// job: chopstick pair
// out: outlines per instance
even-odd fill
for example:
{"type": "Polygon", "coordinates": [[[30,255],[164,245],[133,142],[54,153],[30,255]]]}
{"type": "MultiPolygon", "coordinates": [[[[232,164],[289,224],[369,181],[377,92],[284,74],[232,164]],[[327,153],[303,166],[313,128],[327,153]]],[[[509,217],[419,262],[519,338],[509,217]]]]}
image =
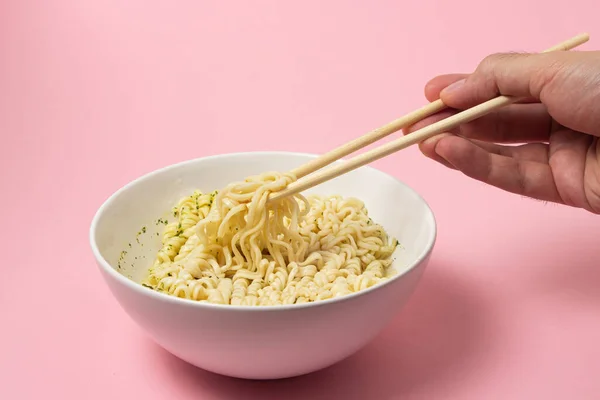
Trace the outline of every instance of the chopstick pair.
{"type": "MultiPolygon", "coordinates": [[[[337,160],[406,127],[411,126],[423,119],[444,110],[446,106],[441,100],[437,100],[345,144],[291,171],[299,179],[284,190],[270,196],[269,201],[295,194],[332,179],[398,151],[466,123],[474,120],[505,106],[518,102],[521,98],[509,96],[500,96],[449,117],[352,158],[345,162],[327,168],[323,168],[337,160]]],[[[567,51],[579,46],[589,40],[589,35],[584,33],[556,45],[542,52],[567,51]]]]}

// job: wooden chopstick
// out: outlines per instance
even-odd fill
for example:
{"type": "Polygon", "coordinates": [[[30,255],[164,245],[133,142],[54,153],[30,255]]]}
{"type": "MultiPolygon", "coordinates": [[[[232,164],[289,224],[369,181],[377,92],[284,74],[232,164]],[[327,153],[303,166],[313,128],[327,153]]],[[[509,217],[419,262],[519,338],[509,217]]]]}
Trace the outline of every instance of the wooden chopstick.
{"type": "MultiPolygon", "coordinates": [[[[449,117],[355,157],[343,163],[326,168],[307,177],[291,184],[284,190],[270,196],[269,201],[295,194],[351,171],[388,155],[441,133],[446,132],[460,125],[481,117],[500,108],[524,99],[510,96],[500,96],[449,117]]],[[[440,111],[446,107],[442,102],[438,100],[365,135],[354,140],[292,171],[294,173],[304,176],[354,151],[394,132],[405,126],[409,126],[428,116],[440,111]]],[[[589,34],[584,33],[576,36],[543,52],[571,50],[589,40],[589,34]]]]}
{"type": "Polygon", "coordinates": [[[335,149],[318,157],[295,169],[291,172],[299,179],[324,167],[341,158],[373,143],[405,127],[410,126],[423,119],[445,109],[446,105],[439,99],[391,122],[368,133],[342,145],[335,149]]]}
{"type": "MultiPolygon", "coordinates": [[[[413,125],[417,122],[441,111],[448,107],[439,99],[438,99],[408,114],[336,148],[291,171],[295,176],[299,179],[320,169],[354,152],[394,133],[405,127],[413,125]]],[[[543,51],[542,53],[565,50],[568,50],[586,42],[589,38],[589,34],[581,34],[543,51]]]]}

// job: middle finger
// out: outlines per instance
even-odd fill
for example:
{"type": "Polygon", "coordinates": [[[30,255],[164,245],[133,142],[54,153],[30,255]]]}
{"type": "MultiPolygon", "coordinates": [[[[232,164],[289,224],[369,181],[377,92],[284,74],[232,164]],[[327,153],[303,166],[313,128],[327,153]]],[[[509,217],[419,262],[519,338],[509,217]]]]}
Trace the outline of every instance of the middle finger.
{"type": "MultiPolygon", "coordinates": [[[[537,103],[533,104],[513,104],[458,127],[450,132],[467,138],[496,143],[548,142],[551,129],[552,121],[543,104],[537,103]]],[[[445,110],[418,122],[412,126],[404,129],[404,133],[408,134],[460,112],[456,110],[445,110]]]]}

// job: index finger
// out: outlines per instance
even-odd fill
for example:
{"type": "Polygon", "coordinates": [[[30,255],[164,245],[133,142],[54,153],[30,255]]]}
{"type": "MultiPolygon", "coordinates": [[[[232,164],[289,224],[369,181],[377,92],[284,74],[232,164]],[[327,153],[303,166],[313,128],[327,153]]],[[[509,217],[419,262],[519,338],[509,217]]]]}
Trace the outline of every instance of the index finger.
{"type": "Polygon", "coordinates": [[[498,54],[490,56],[480,63],[475,72],[445,88],[440,95],[444,103],[450,107],[460,109],[469,108],[500,95],[519,97],[533,97],[545,104],[551,116],[560,124],[571,129],[600,136],[600,115],[597,110],[600,99],[600,52],[554,52],[537,54],[498,54]]]}
{"type": "MultiPolygon", "coordinates": [[[[454,83],[462,80],[467,78],[469,74],[454,73],[452,74],[448,74],[440,75],[430,80],[425,86],[424,92],[425,96],[428,101],[432,102],[440,98],[440,93],[447,87],[454,83]]],[[[522,104],[533,103],[537,103],[540,101],[532,97],[522,99],[517,103],[522,104]]]]}

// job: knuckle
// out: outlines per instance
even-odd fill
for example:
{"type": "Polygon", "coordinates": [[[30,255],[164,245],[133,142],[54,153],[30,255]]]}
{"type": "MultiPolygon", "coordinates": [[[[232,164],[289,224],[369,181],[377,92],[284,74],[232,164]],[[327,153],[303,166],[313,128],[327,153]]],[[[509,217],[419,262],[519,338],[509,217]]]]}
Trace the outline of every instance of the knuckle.
{"type": "Polygon", "coordinates": [[[513,53],[494,53],[484,58],[477,69],[481,72],[485,74],[494,74],[498,69],[503,67],[506,62],[510,62],[519,57],[523,57],[523,54],[513,53]]]}
{"type": "Polygon", "coordinates": [[[503,53],[495,53],[487,56],[483,59],[479,65],[478,69],[482,71],[482,72],[491,70],[495,66],[499,59],[500,59],[504,56],[503,53]]]}
{"type": "Polygon", "coordinates": [[[499,83],[503,76],[506,72],[508,65],[514,62],[516,58],[524,56],[522,54],[514,53],[494,53],[484,58],[478,66],[472,76],[472,81],[476,83],[477,90],[476,97],[480,100],[488,99],[501,94],[499,83]]]}
{"type": "Polygon", "coordinates": [[[563,58],[556,57],[555,55],[548,55],[546,62],[539,63],[539,65],[532,73],[530,79],[530,85],[529,89],[533,96],[541,99],[543,91],[552,91],[553,85],[557,82],[557,78],[564,75],[566,72],[568,75],[568,65],[563,58]]]}

